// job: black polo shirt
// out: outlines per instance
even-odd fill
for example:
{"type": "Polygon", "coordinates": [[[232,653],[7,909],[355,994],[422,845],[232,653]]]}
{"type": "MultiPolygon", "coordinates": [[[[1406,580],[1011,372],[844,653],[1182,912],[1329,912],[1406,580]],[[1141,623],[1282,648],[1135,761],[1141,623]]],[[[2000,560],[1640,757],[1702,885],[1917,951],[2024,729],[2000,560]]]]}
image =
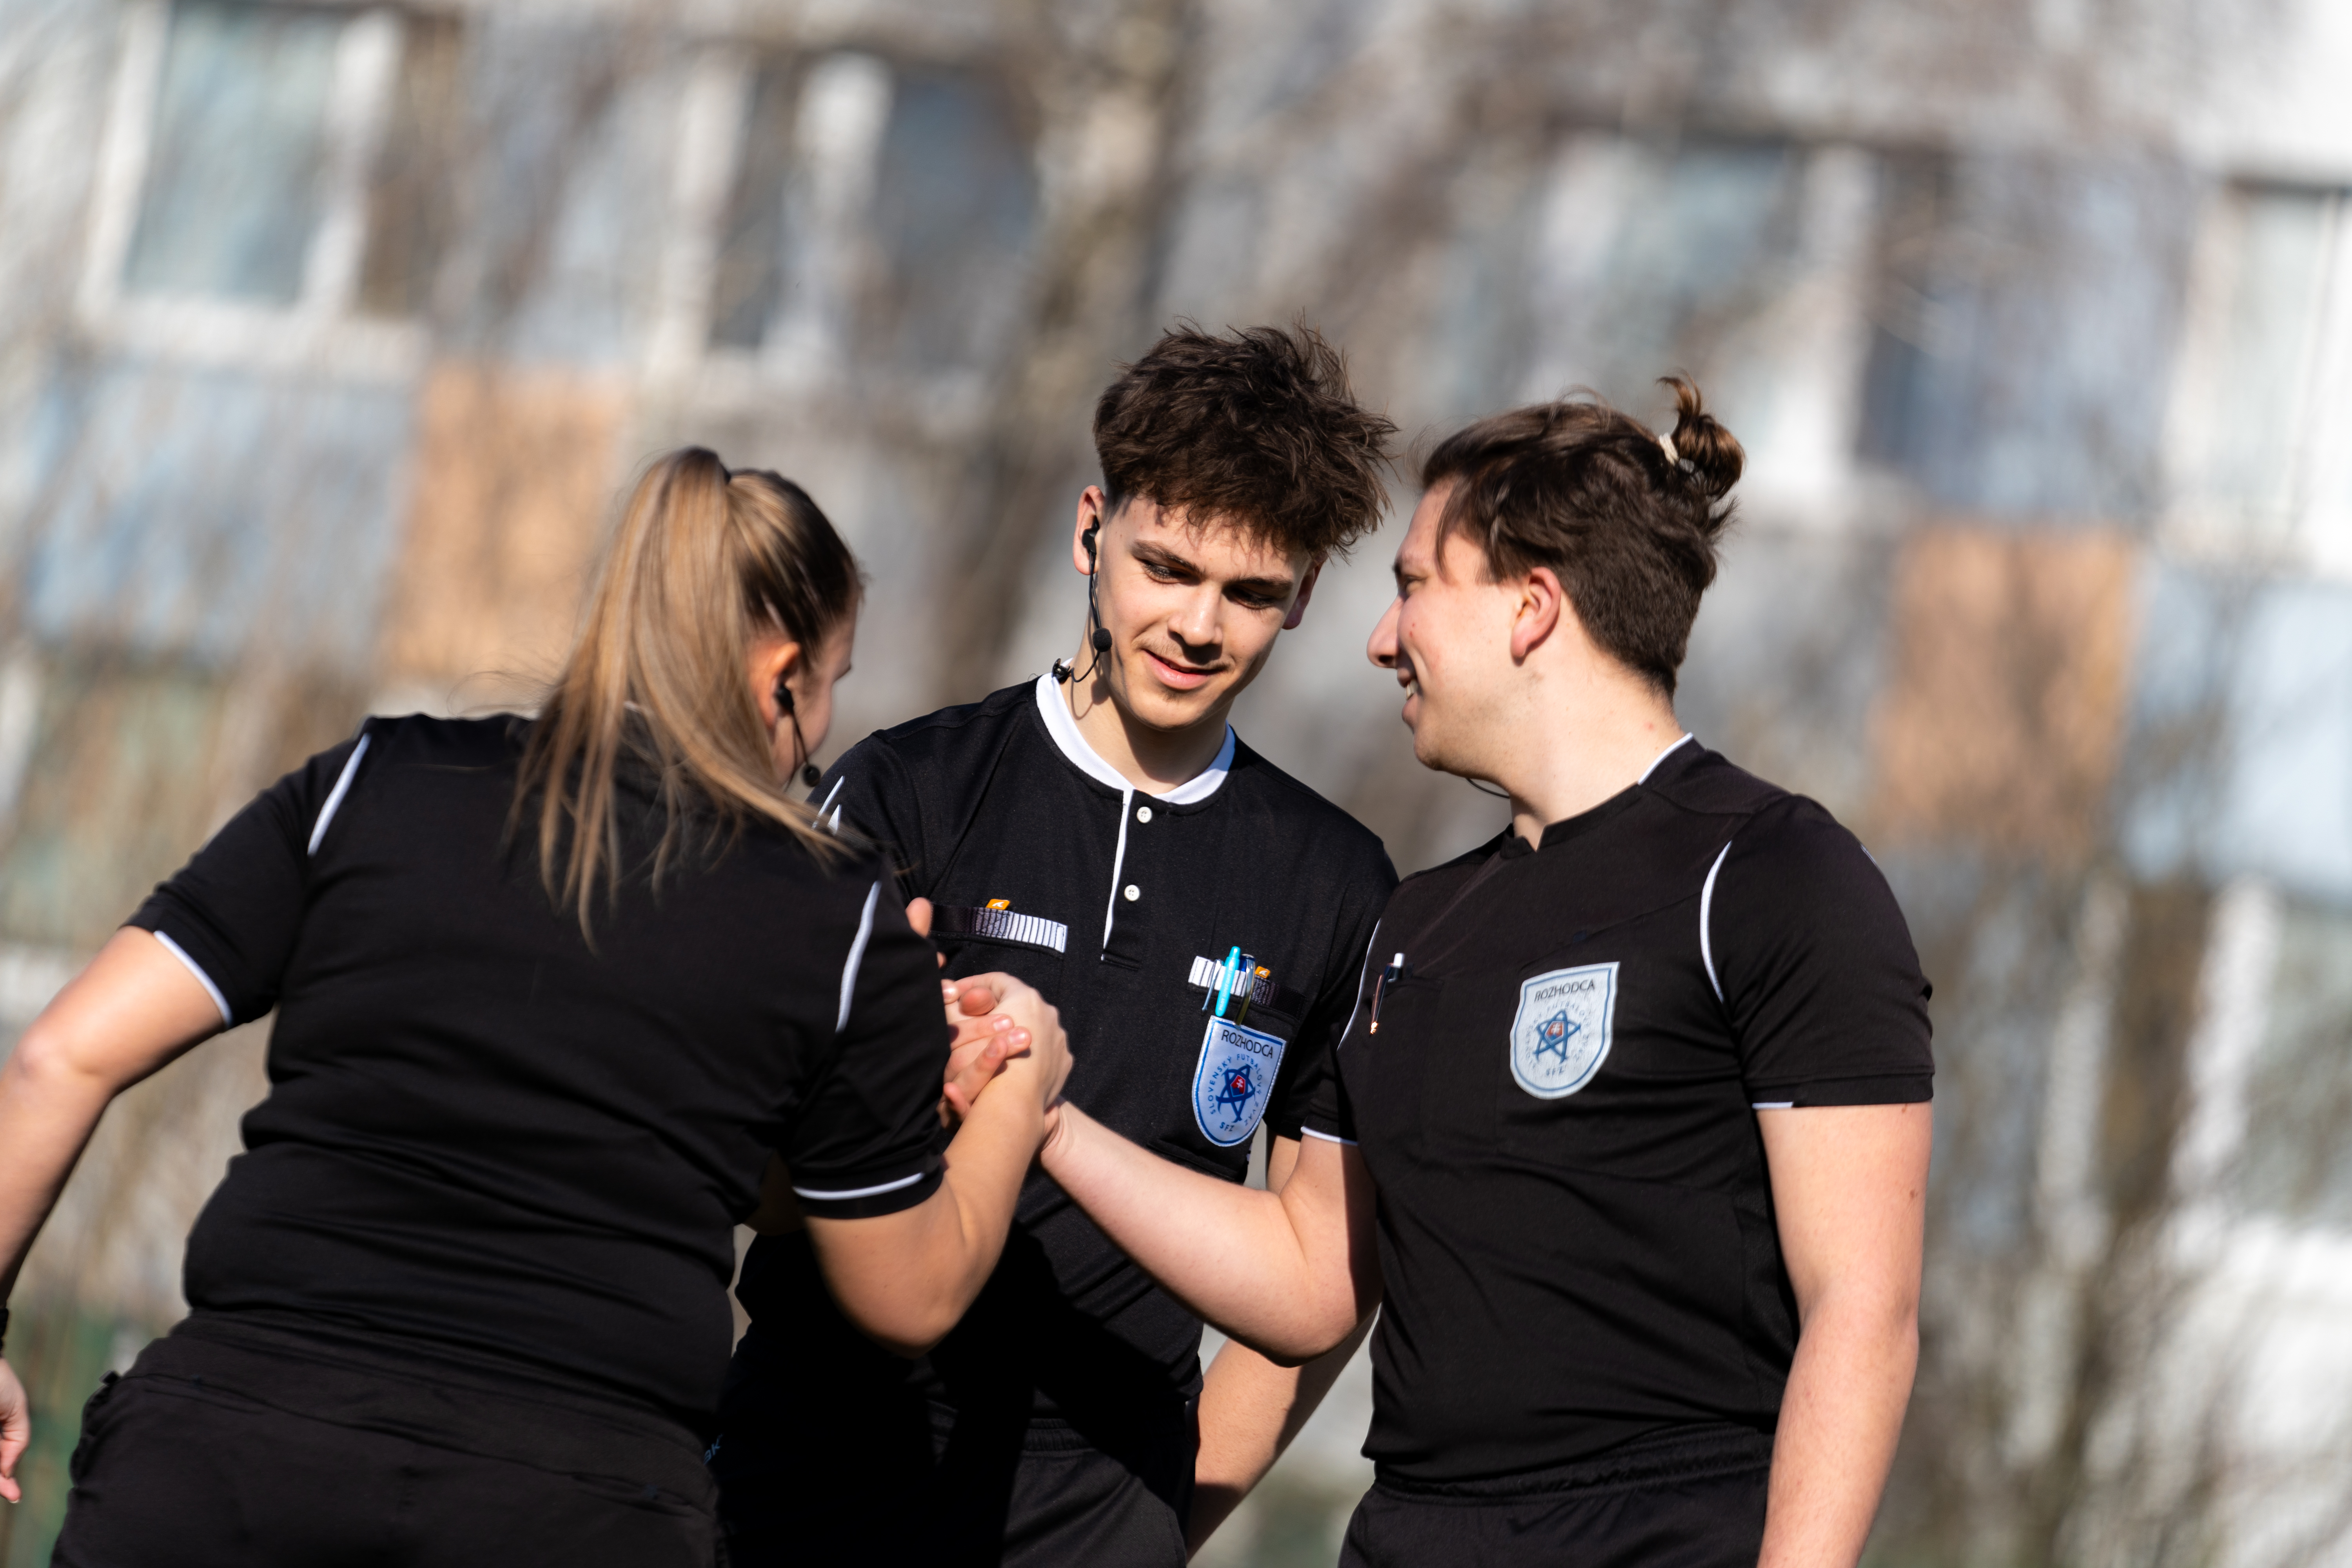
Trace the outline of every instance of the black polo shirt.
{"type": "Polygon", "coordinates": [[[657,885],[652,872],[665,825],[657,774],[626,762],[615,772],[618,885],[595,900],[593,945],[572,907],[551,900],[528,837],[509,828],[530,721],[383,719],[283,778],[237,815],[133,915],[205,985],[226,1026],[276,1013],[268,1046],[269,1096],[243,1121],[244,1146],[196,1222],[185,1256],[185,1294],[197,1312],[339,1336],[563,1384],[648,1406],[707,1432],[729,1361],[733,1227],[754,1209],[771,1149],[790,1160],[810,1211],[847,1219],[922,1203],[940,1184],[934,1105],[949,1043],[928,944],[912,931],[871,855],[821,856],[772,823],[728,830],[691,805],[657,885]]]}
{"type": "MultiPolygon", "coordinates": [[[[1256,1126],[1294,1138],[1351,1007],[1365,947],[1396,879],[1377,837],[1233,737],[1206,773],[1162,795],[1139,792],[1088,747],[1050,677],[870,736],[840,760],[817,793],[827,819],[887,845],[901,868],[900,891],[935,902],[934,934],[952,975],[1003,969],[1033,984],[1059,1008],[1076,1059],[1067,1095],[1103,1122],[1171,1160],[1238,1183],[1256,1126]],[[1235,948],[1248,960],[1218,1019],[1213,992],[1235,948]]],[[[1113,1424],[1175,1410],[1198,1382],[1199,1321],[1155,1285],[1040,1171],[1029,1178],[1003,1263],[963,1323],[925,1361],[909,1365],[846,1333],[799,1236],[764,1238],[751,1248],[739,1289],[757,1340],[779,1348],[793,1397],[822,1402],[909,1383],[959,1408],[987,1400],[1113,1424]]]]}
{"type": "Polygon", "coordinates": [[[1423,1484],[1492,1479],[1591,1458],[1652,1439],[1747,1442],[1773,1429],[1798,1334],[1793,1299],[1780,1248],[1756,1110],[1923,1101],[1932,1088],[1927,986],[1896,901],[1862,846],[1819,805],[1756,779],[1685,736],[1634,787],[1545,831],[1537,848],[1510,834],[1401,886],[1378,931],[1356,1013],[1306,1131],[1358,1144],[1375,1182],[1385,1301],[1375,1340],[1375,1415],[1366,1450],[1386,1478],[1423,1484]]]}

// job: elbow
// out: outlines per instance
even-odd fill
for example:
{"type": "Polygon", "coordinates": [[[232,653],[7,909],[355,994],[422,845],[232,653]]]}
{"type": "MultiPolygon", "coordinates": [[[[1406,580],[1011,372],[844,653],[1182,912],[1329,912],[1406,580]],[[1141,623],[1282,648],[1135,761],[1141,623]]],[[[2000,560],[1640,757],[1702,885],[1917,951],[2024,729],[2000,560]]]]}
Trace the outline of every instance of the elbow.
{"type": "Polygon", "coordinates": [[[967,1289],[901,1289],[874,1292],[854,1301],[837,1294],[836,1298],[852,1322],[867,1339],[897,1356],[913,1360],[928,1353],[957,1326],[975,1296],[983,1279],[970,1281],[967,1289]]]}
{"type": "Polygon", "coordinates": [[[18,1090],[46,1096],[79,1088],[99,1087],[110,1090],[113,1086],[98,1084],[79,1060],[68,1034],[43,1019],[37,1019],[20,1037],[0,1069],[0,1079],[18,1090]]]}
{"type": "Polygon", "coordinates": [[[1273,1363],[1285,1368],[1296,1368],[1323,1357],[1349,1340],[1360,1321],[1352,1303],[1323,1303],[1288,1321],[1266,1326],[1263,1333],[1228,1333],[1273,1363]]]}
{"type": "Polygon", "coordinates": [[[860,1316],[856,1325],[869,1340],[896,1356],[908,1360],[921,1358],[936,1347],[961,1321],[961,1307],[950,1310],[943,1303],[925,1308],[897,1307],[860,1316]]]}
{"type": "Polygon", "coordinates": [[[1832,1344],[1848,1347],[1846,1353],[1858,1353],[1875,1359],[1916,1362],[1919,1342],[1919,1292],[1915,1289],[1889,1288],[1879,1289],[1859,1289],[1832,1294],[1819,1300],[1801,1315],[1801,1337],[1812,1339],[1826,1348],[1832,1344]]]}

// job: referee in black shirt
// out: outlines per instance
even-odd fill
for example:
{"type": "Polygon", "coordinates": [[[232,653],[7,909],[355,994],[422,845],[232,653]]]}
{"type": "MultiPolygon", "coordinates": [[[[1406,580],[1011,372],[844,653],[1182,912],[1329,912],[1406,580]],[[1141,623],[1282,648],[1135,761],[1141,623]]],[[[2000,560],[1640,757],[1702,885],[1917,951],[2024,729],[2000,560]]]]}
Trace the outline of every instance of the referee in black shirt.
{"type": "MultiPolygon", "coordinates": [[[[1227,337],[1171,331],[1105,392],[1094,429],[1106,482],[1079,500],[1071,552],[1090,589],[1075,658],[1048,675],[877,734],[848,752],[817,792],[825,816],[891,847],[952,973],[1009,970],[1059,1005],[1077,1063],[1067,1092],[1106,1123],[1221,1185],[1242,1182],[1255,1132],[1269,1132],[1268,1184],[1280,1188],[1297,1162],[1301,1122],[1351,1005],[1363,952],[1395,878],[1376,837],[1238,741],[1225,717],[1285,628],[1299,624],[1322,561],[1377,521],[1388,424],[1353,403],[1339,358],[1311,333],[1259,329],[1227,337]]],[[[928,1358],[910,1363],[882,1353],[843,1324],[797,1236],[756,1242],[738,1289],[752,1324],[738,1352],[714,1458],[735,1563],[1177,1564],[1261,1474],[1327,1388],[1348,1347],[1305,1373],[1228,1345],[1202,1382],[1199,1320],[1154,1285],[1042,1175],[1031,1179],[1003,1263],[964,1322],[928,1358]]]]}
{"type": "MultiPolygon", "coordinates": [[[[688,448],[651,466],[616,533],[580,640],[538,718],[378,720],[265,791],[152,897],[23,1036],[0,1077],[0,1290],[5,1290],[110,1096],[221,1028],[272,1014],[268,1093],[188,1242],[189,1316],[93,1396],[84,1416],[58,1564],[240,1568],[549,1563],[706,1568],[718,1552],[714,1489],[702,1460],[728,1357],[731,1226],[752,1214],[771,1150],[789,1157],[826,1280],[860,1329],[912,1353],[947,1331],[992,1268],[1066,1061],[1048,1008],[1020,991],[1030,1047],[970,1108],[943,1163],[934,1107],[951,1044],[930,948],[908,925],[873,854],[823,833],[786,789],[825,728],[832,686],[846,668],[860,589],[855,561],[818,509],[790,482],[688,448]]],[[[22,1389],[0,1361],[0,1480],[26,1438],[22,1389]]]]}
{"type": "Polygon", "coordinates": [[[1397,559],[1398,595],[1370,649],[1402,682],[1418,758],[1508,792],[1513,825],[1486,847],[1403,883],[1383,917],[1296,1176],[1279,1198],[1204,1184],[1066,1108],[1046,1146],[1046,1169],[1157,1278],[1238,1339],[1279,1355],[1313,1355],[1381,1300],[1370,1455],[1378,1477],[1348,1531],[1345,1564],[1579,1564],[1580,1568],[1851,1568],[1864,1547],[1914,1373],[1931,1073],[1926,984],[1886,883],[1856,841],[1817,805],[1747,774],[1679,730],[1670,697],[1741,457],[1679,381],[1680,421],[1665,438],[1595,403],[1543,405],[1480,422],[1442,444],[1423,467],[1424,497],[1397,559]]]}

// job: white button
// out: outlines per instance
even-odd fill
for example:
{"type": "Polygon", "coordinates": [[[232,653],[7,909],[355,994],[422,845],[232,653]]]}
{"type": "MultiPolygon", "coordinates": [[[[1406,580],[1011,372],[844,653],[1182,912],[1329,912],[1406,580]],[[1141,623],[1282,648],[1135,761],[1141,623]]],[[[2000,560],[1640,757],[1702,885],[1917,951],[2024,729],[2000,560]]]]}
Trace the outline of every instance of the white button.
{"type": "Polygon", "coordinates": [[[1147,805],[1138,807],[1135,815],[1137,822],[1147,824],[1151,821],[1153,814],[1151,808],[1147,805]]]}
{"type": "Polygon", "coordinates": [[[1128,884],[1123,890],[1123,897],[1129,901],[1135,901],[1139,900],[1140,895],[1139,887],[1133,884],[1128,884]]]}

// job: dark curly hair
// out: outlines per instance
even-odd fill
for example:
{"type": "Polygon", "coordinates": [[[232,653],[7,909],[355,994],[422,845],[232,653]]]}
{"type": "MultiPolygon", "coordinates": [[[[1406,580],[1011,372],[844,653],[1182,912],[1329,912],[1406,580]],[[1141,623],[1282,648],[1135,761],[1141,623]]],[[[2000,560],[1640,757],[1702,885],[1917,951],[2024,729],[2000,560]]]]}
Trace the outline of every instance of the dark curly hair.
{"type": "Polygon", "coordinates": [[[1104,391],[1097,407],[1094,432],[1110,510],[1139,495],[1169,509],[1231,521],[1279,548],[1317,556],[1341,553],[1376,525],[1387,495],[1383,480],[1395,425],[1359,406],[1349,387],[1344,357],[1311,328],[1252,327],[1221,337],[1180,321],[1104,391]]]}
{"type": "Polygon", "coordinates": [[[1642,424],[1590,395],[1525,407],[1480,420],[1443,441],[1421,467],[1423,489],[1453,484],[1439,526],[1439,543],[1458,531],[1481,546],[1490,577],[1515,577],[1540,565],[1554,569],[1586,630],[1604,650],[1671,698],[1703,593],[1715,577],[1717,544],[1734,510],[1726,497],[1743,471],[1744,453],[1732,435],[1705,411],[1697,386],[1682,376],[1661,378],[1675,394],[1678,419],[1667,444],[1642,424]]]}

